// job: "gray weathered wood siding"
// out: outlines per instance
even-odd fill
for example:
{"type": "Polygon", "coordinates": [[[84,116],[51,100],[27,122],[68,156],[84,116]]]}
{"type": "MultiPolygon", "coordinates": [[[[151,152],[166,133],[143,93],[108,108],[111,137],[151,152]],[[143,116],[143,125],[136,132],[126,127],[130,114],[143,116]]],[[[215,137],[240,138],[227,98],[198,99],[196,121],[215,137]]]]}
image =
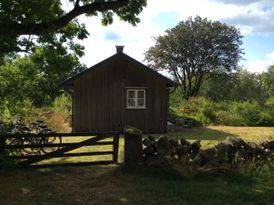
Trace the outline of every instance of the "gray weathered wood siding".
{"type": "Polygon", "coordinates": [[[74,132],[103,131],[121,131],[125,125],[130,125],[138,128],[147,133],[159,133],[166,132],[167,110],[167,105],[168,93],[165,81],[161,80],[150,73],[143,70],[130,63],[125,59],[120,58],[105,67],[100,68],[83,75],[74,81],[74,92],[73,123],[74,132]],[[126,87],[146,87],[146,109],[126,109],[126,87]]]}

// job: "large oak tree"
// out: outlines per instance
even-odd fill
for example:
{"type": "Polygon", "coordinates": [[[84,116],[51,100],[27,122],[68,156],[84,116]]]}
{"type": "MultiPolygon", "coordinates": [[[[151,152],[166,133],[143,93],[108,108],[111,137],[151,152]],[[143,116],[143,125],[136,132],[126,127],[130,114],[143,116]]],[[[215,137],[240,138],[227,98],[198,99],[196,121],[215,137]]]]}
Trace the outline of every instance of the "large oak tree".
{"type": "Polygon", "coordinates": [[[149,65],[158,70],[167,70],[175,79],[178,83],[182,92],[183,98],[188,99],[193,96],[197,96],[204,77],[213,72],[231,72],[238,68],[238,62],[241,57],[242,51],[240,47],[242,43],[239,30],[232,26],[216,21],[212,21],[198,16],[194,18],[189,17],[186,21],[182,21],[176,26],[174,28],[168,29],[164,35],[156,37],[156,44],[150,48],[146,53],[146,58],[148,61],[149,65]]]}

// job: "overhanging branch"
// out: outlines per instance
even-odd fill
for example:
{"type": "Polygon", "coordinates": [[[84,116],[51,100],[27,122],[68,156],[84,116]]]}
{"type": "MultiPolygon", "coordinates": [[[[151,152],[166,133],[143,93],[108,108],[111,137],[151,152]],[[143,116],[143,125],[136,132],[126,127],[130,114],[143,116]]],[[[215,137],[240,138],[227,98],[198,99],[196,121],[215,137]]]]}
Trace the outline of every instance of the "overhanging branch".
{"type": "Polygon", "coordinates": [[[65,26],[72,20],[78,16],[87,13],[92,13],[98,11],[100,12],[109,10],[113,10],[127,5],[129,1],[127,0],[115,0],[117,1],[97,2],[92,3],[86,5],[80,6],[76,4],[73,10],[72,10],[61,17],[53,21],[42,23],[25,24],[21,24],[17,23],[11,24],[0,23],[0,37],[9,37],[23,35],[40,35],[44,33],[48,33],[57,31],[57,30],[62,28],[65,26]]]}

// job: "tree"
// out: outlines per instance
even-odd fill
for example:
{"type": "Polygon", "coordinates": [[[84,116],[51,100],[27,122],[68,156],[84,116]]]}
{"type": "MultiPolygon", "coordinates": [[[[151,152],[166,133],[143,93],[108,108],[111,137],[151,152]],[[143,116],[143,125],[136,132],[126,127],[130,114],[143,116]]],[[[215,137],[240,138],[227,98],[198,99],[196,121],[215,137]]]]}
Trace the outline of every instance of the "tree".
{"type": "Polygon", "coordinates": [[[25,106],[32,105],[39,107],[52,103],[55,97],[59,95],[59,83],[70,76],[83,70],[85,66],[81,64],[79,59],[84,53],[83,51],[84,47],[74,41],[74,40],[82,29],[75,23],[72,22],[64,28],[62,30],[63,35],[52,33],[54,34],[45,34],[38,39],[31,45],[31,52],[28,52],[23,55],[19,55],[14,52],[4,56],[3,60],[0,64],[0,113],[6,110],[13,114],[19,113],[25,106]]]}
{"type": "Polygon", "coordinates": [[[83,39],[87,37],[85,29],[80,26],[75,22],[70,22],[67,26],[63,28],[57,33],[44,34],[36,37],[32,36],[27,39],[19,38],[19,43],[14,45],[19,49],[10,49],[14,52],[8,52],[4,51],[0,63],[0,112],[5,109],[10,111],[14,110],[15,113],[24,107],[25,103],[32,104],[39,107],[50,104],[59,93],[59,89],[58,84],[63,80],[85,68],[80,62],[80,58],[84,53],[84,47],[75,41],[75,39],[83,39]],[[23,51],[24,53],[18,53],[15,51],[23,51]],[[20,109],[13,109],[17,107],[20,109]],[[22,50],[24,46],[25,50],[22,50]]]}
{"type": "Polygon", "coordinates": [[[203,19],[198,16],[193,19],[191,17],[186,20],[181,22],[173,28],[167,30],[165,35],[156,38],[156,44],[150,48],[148,50],[145,54],[148,61],[149,65],[158,70],[167,70],[175,79],[178,83],[182,92],[184,98],[187,99],[192,96],[197,96],[204,77],[213,72],[225,72],[229,73],[238,68],[237,64],[241,57],[242,51],[239,46],[242,44],[240,32],[236,28],[217,21],[210,21],[205,18],[203,19]]]}
{"type": "Polygon", "coordinates": [[[261,78],[260,74],[256,73],[248,72],[250,71],[243,69],[245,70],[240,70],[237,72],[233,74],[233,76],[231,88],[231,99],[239,101],[256,101],[261,104],[263,104],[265,100],[265,93],[262,86],[261,78]]]}
{"type": "Polygon", "coordinates": [[[48,48],[36,48],[33,54],[23,57],[17,56],[14,60],[5,62],[5,64],[0,67],[0,109],[0,113],[6,110],[13,114],[20,112],[19,108],[23,109],[26,102],[36,107],[49,106],[60,93],[59,83],[72,75],[81,71],[85,68],[74,53],[63,52],[63,54],[54,49],[48,48]]]}
{"type": "Polygon", "coordinates": [[[43,41],[48,38],[49,35],[56,34],[63,36],[69,35],[70,29],[74,29],[77,27],[78,31],[77,38],[80,39],[86,38],[88,34],[84,24],[79,24],[76,17],[85,13],[88,16],[95,16],[101,13],[102,17],[102,24],[107,25],[112,23],[114,14],[118,15],[121,19],[134,25],[139,22],[139,18],[137,16],[146,5],[146,0],[66,0],[73,4],[73,8],[66,13],[61,6],[61,0],[46,0],[34,1],[18,0],[16,1],[1,1],[0,6],[0,43],[1,47],[0,52],[0,58],[11,52],[28,52],[32,50],[32,45],[42,40],[43,41]],[[74,28],[70,27],[74,24],[74,28]]]}
{"type": "Polygon", "coordinates": [[[274,65],[272,65],[268,68],[267,72],[263,72],[262,75],[262,81],[265,92],[266,90],[267,96],[268,97],[273,97],[274,99],[274,65]]]}
{"type": "Polygon", "coordinates": [[[211,73],[208,78],[204,79],[200,94],[216,102],[217,101],[229,100],[238,101],[256,101],[262,105],[265,101],[267,97],[265,88],[263,87],[262,74],[249,72],[248,70],[244,69],[239,69],[238,71],[230,74],[224,73],[211,73]]]}
{"type": "Polygon", "coordinates": [[[231,100],[231,92],[234,85],[233,80],[234,75],[230,73],[222,72],[212,72],[208,77],[204,79],[202,85],[200,89],[200,95],[201,95],[214,101],[214,102],[227,100],[231,100]]]}
{"type": "Polygon", "coordinates": [[[5,1],[1,2],[0,19],[0,36],[5,37],[24,35],[30,35],[34,34],[37,35],[54,32],[66,26],[70,22],[78,16],[82,14],[86,14],[90,16],[94,16],[101,12],[103,17],[102,22],[106,25],[113,22],[113,15],[116,14],[123,20],[135,25],[139,20],[136,16],[142,11],[142,7],[146,6],[146,0],[111,0],[113,1],[105,0],[68,0],[74,4],[73,9],[68,12],[66,12],[62,9],[60,0],[55,0],[47,1],[49,0],[31,1],[20,0],[18,1],[5,1]]]}

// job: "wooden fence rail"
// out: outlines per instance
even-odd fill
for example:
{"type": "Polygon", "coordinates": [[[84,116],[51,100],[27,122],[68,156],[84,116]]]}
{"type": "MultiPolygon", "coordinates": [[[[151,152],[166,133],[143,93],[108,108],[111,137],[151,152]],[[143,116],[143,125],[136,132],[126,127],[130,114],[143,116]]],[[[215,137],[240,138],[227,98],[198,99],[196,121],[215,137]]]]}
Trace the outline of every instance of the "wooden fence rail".
{"type": "Polygon", "coordinates": [[[0,154],[3,154],[7,156],[11,159],[16,161],[17,165],[20,167],[26,167],[30,166],[35,167],[42,167],[65,166],[81,166],[90,165],[109,164],[118,163],[119,137],[121,133],[113,131],[113,132],[100,132],[86,133],[62,133],[40,134],[0,134],[0,154]],[[42,161],[54,158],[63,158],[89,156],[98,156],[101,155],[112,155],[112,159],[108,160],[77,162],[61,163],[57,161],[56,163],[50,163],[36,164],[42,161]],[[95,151],[91,151],[66,153],[85,146],[103,146],[105,145],[111,145],[112,150],[95,151]],[[26,154],[21,151],[27,148],[30,150],[39,149],[46,148],[44,149],[53,148],[57,148],[51,152],[45,153],[41,153],[31,152],[26,154]],[[55,137],[62,138],[62,141],[59,143],[38,143],[43,139],[50,137],[55,137]],[[82,141],[72,142],[62,142],[67,138],[71,138],[71,137],[75,139],[77,137],[81,137],[82,141]],[[19,150],[18,154],[10,154],[12,150],[19,150]],[[9,144],[16,139],[19,143],[9,144]],[[32,139],[36,139],[32,143],[32,139]],[[23,143],[26,141],[27,143],[23,143]],[[108,141],[101,141],[106,140],[108,141]]]}

